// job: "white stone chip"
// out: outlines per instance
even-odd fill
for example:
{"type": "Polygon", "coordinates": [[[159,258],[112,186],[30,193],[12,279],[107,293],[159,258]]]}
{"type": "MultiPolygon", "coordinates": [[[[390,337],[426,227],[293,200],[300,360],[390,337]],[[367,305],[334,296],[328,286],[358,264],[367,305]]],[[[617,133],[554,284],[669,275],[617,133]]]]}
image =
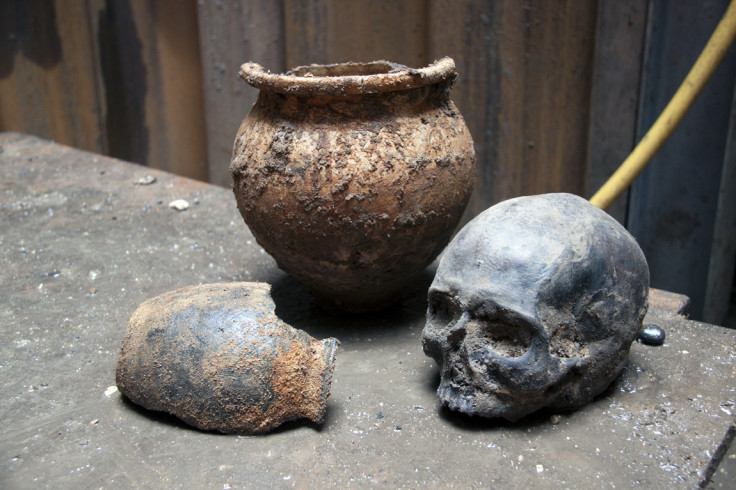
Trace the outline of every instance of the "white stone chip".
{"type": "Polygon", "coordinates": [[[178,211],[183,211],[189,208],[190,206],[188,202],[188,201],[182,199],[179,199],[172,201],[169,203],[169,207],[178,211]]]}

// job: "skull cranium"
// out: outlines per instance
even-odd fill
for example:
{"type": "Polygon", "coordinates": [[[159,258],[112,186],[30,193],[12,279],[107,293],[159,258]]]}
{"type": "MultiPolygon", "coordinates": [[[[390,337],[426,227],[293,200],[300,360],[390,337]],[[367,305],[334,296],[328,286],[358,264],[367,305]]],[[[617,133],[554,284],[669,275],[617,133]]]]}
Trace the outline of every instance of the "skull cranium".
{"type": "Polygon", "coordinates": [[[632,236],[615,220],[582,198],[568,194],[546,194],[505,201],[483,212],[461,230],[446,249],[429,292],[427,321],[422,338],[425,353],[436,360],[442,370],[438,395],[445,406],[464,413],[489,417],[502,417],[512,421],[544,407],[559,409],[575,408],[590,401],[610,384],[623,368],[647,308],[649,273],[644,255],[632,236]]]}

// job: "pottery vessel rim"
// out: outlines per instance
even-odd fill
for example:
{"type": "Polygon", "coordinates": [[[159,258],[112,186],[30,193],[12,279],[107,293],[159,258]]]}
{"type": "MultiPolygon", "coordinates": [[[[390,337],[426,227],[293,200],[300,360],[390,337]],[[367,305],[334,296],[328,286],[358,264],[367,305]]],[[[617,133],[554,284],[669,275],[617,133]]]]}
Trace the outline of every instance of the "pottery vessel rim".
{"type": "Polygon", "coordinates": [[[452,58],[445,57],[425,67],[417,69],[383,60],[364,63],[349,62],[325,65],[315,64],[296,67],[283,74],[274,74],[267,71],[259,64],[250,62],[242,65],[240,69],[240,76],[250,85],[261,90],[283,94],[300,95],[355,95],[384,93],[417,88],[436,84],[448,79],[452,80],[456,77],[455,64],[452,58]]]}

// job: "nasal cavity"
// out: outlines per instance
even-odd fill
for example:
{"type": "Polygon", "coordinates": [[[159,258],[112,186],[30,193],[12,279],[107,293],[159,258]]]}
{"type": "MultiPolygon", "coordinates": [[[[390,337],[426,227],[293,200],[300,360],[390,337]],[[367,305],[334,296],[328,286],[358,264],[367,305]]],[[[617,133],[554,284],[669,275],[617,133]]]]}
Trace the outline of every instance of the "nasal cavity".
{"type": "Polygon", "coordinates": [[[456,328],[450,332],[447,339],[448,343],[450,349],[454,351],[459,349],[464,340],[466,336],[466,330],[463,328],[456,328]]]}

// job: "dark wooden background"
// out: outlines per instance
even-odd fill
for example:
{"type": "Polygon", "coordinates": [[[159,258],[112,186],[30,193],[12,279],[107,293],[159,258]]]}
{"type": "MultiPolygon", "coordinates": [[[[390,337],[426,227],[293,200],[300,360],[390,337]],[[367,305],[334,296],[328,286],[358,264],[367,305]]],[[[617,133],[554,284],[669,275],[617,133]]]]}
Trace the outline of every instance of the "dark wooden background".
{"type": "MultiPolygon", "coordinates": [[[[27,132],[70,145],[229,186],[228,166],[235,133],[258,93],[236,76],[241,62],[255,61],[275,72],[303,64],[386,59],[419,68],[443,56],[453,56],[460,76],[452,95],[474,136],[479,163],[476,186],[465,220],[504,199],[520,195],[562,191],[590,197],[621,162],[654,119],[643,115],[658,113],[680,83],[724,11],[728,1],[672,2],[661,0],[177,0],[5,0],[0,2],[0,129],[27,132]],[[674,40],[685,39],[691,51],[668,54],[653,68],[650,61],[674,40]]],[[[735,138],[730,130],[735,68],[733,62],[718,72],[724,88],[709,99],[724,113],[701,130],[716,134],[717,146],[709,155],[716,193],[706,198],[694,193],[686,212],[713,217],[705,226],[691,226],[686,240],[675,243],[648,218],[652,206],[629,207],[629,201],[679,199],[677,186],[655,199],[651,187],[639,189],[640,196],[622,196],[608,212],[625,224],[634,224],[648,257],[674,246],[682,252],[672,260],[698,255],[698,271],[683,270],[679,278],[669,279],[667,262],[652,270],[653,285],[693,296],[695,316],[705,313],[708,320],[719,323],[726,311],[733,285],[736,218],[727,209],[734,192],[718,191],[735,183],[726,144],[735,138]]],[[[680,180],[692,186],[693,176],[684,175],[680,180]]]]}

